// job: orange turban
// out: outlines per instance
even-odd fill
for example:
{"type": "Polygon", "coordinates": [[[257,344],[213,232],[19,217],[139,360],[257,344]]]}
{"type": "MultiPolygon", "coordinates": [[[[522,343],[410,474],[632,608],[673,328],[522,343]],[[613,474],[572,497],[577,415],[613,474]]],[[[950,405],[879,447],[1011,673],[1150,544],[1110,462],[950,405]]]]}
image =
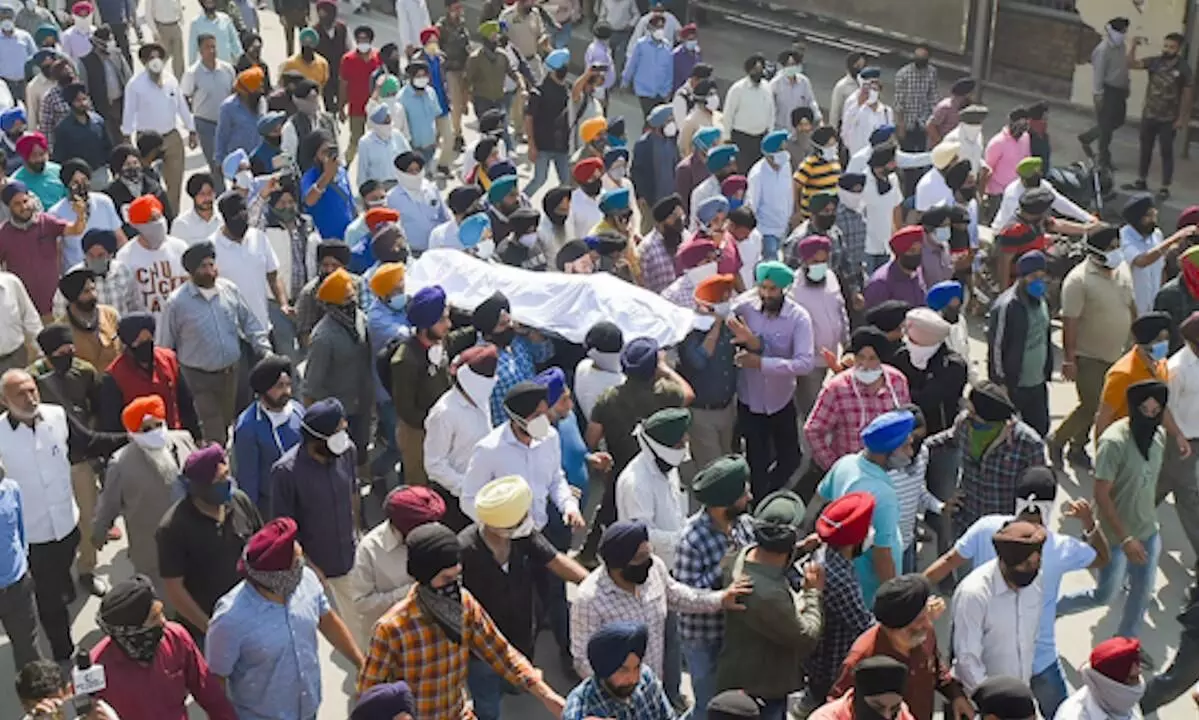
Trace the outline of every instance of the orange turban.
{"type": "Polygon", "coordinates": [[[125,407],[122,413],[122,424],[128,432],[139,432],[146,417],[152,417],[165,421],[166,415],[165,403],[159,395],[150,395],[136,398],[125,407]]]}
{"type": "Polygon", "coordinates": [[[694,296],[697,301],[709,305],[713,305],[724,301],[726,294],[735,288],[735,276],[730,274],[712,276],[705,279],[698,284],[694,292],[694,296]]]}
{"type": "Polygon", "coordinates": [[[388,297],[404,280],[406,269],[403,263],[384,263],[377,268],[370,281],[370,288],[375,295],[382,299],[388,297]]]}
{"type": "Polygon", "coordinates": [[[143,195],[132,201],[128,207],[129,222],[134,225],[152,222],[152,214],[155,209],[161,214],[165,211],[162,204],[154,195],[143,195]]]}
{"type": "Polygon", "coordinates": [[[338,268],[323,281],[318,288],[316,295],[318,300],[333,305],[343,305],[354,294],[354,285],[350,273],[344,268],[338,268]]]}
{"type": "Polygon", "coordinates": [[[385,222],[399,222],[400,218],[400,214],[396,210],[386,207],[376,207],[368,210],[365,214],[365,222],[368,228],[372,233],[379,225],[385,222]]]}
{"type": "Polygon", "coordinates": [[[236,83],[239,88],[249,92],[257,92],[261,91],[265,83],[265,74],[261,67],[253,66],[237,74],[236,83]]]}

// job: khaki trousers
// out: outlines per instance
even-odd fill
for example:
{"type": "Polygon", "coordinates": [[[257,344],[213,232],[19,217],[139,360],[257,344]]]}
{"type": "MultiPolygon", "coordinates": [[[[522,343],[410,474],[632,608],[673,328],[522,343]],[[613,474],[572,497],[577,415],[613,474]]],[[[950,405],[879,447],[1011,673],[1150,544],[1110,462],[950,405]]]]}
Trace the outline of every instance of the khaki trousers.
{"type": "MultiPolygon", "coordinates": [[[[186,60],[182,29],[180,23],[165,24],[161,23],[155,23],[155,28],[157,35],[157,41],[164,47],[171,62],[176,78],[182,78],[186,68],[186,60]]],[[[177,206],[174,212],[179,212],[177,206]]]]}
{"type": "Polygon", "coordinates": [[[403,482],[408,485],[428,485],[428,478],[424,464],[423,446],[425,431],[420,428],[413,428],[400,420],[397,424],[397,444],[400,450],[403,474],[403,482]]]}
{"type": "Polygon", "coordinates": [[[358,142],[363,136],[365,132],[365,124],[366,120],[365,116],[349,116],[350,136],[345,156],[346,158],[346,167],[348,168],[356,155],[358,142]]]}
{"type": "Polygon", "coordinates": [[[448,94],[451,106],[450,111],[453,132],[455,137],[462,137],[462,117],[466,114],[469,97],[464,71],[453,70],[446,73],[447,78],[448,94]]]}
{"type": "Polygon", "coordinates": [[[455,156],[454,149],[454,136],[451,130],[451,119],[449,114],[438,117],[436,120],[436,131],[438,139],[439,153],[436,159],[436,164],[439,168],[443,166],[448,168],[451,164],[455,156]]]}
{"type": "Polygon", "coordinates": [[[689,430],[691,455],[691,460],[680,467],[680,479],[684,486],[689,488],[696,474],[715,460],[722,456],[733,452],[735,440],[736,402],[732,401],[725,409],[704,409],[692,408],[692,423],[689,430]]]}
{"type": "Polygon", "coordinates": [[[185,158],[185,151],[182,136],[178,130],[173,130],[163,136],[163,158],[162,173],[169,201],[174,212],[179,212],[182,188],[185,158]]]}
{"type": "Polygon", "coordinates": [[[85,461],[71,465],[71,479],[75,500],[80,512],[79,527],[81,534],[76,562],[76,566],[78,574],[91,574],[96,566],[97,549],[92,540],[92,531],[99,491],[97,475],[89,462],[85,461]]]}

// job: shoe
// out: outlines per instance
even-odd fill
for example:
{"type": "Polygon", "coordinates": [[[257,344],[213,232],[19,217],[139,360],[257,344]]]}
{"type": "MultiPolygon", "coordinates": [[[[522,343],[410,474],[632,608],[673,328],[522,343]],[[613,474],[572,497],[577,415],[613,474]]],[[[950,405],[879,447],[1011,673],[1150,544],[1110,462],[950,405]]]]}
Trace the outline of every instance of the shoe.
{"type": "Polygon", "coordinates": [[[109,541],[117,541],[123,538],[123,533],[119,527],[114,525],[107,533],[107,537],[109,541]]]}
{"type": "Polygon", "coordinates": [[[1138,178],[1135,182],[1130,183],[1126,183],[1121,186],[1123,190],[1138,191],[1143,192],[1148,190],[1147,182],[1143,179],[1138,178]]]}
{"type": "Polygon", "coordinates": [[[1163,186],[1158,190],[1157,195],[1158,199],[1163,201],[1170,198],[1170,191],[1168,187],[1163,186]]]}
{"type": "Polygon", "coordinates": [[[1076,446],[1072,446],[1067,458],[1068,462],[1073,466],[1090,472],[1093,466],[1091,458],[1083,447],[1076,446]]]}
{"type": "Polygon", "coordinates": [[[1051,467],[1056,470],[1060,471],[1064,469],[1064,448],[1060,445],[1049,443],[1047,448],[1049,454],[1051,467]]]}
{"type": "Polygon", "coordinates": [[[107,582],[91,573],[84,573],[79,576],[78,581],[79,587],[86,592],[93,596],[103,598],[111,588],[107,582]]]}

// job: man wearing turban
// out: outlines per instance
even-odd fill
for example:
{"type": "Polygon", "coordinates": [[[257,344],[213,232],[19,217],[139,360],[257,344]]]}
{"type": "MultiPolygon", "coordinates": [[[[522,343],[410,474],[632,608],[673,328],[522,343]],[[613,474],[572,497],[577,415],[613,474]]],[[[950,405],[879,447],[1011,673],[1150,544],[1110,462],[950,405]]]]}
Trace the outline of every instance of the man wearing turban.
{"type": "MultiPolygon", "coordinates": [[[[1139,316],[1131,325],[1134,346],[1111,366],[1105,375],[1094,426],[1094,438],[1098,439],[1112,423],[1130,415],[1127,391],[1135,384],[1150,380],[1156,380],[1165,383],[1168,377],[1168,365],[1167,361],[1171,318],[1166,312],[1154,311],[1139,316]]],[[[1189,455],[1189,443],[1186,437],[1179,433],[1171,410],[1166,408],[1162,424],[1170,434],[1179,454],[1183,456],[1189,455]]]]}
{"type": "MultiPolygon", "coordinates": [[[[23,161],[22,167],[12,174],[12,178],[25,184],[41,203],[43,208],[51,208],[68,195],[67,188],[60,176],[61,165],[50,160],[47,139],[40,131],[24,134],[15,144],[16,151],[23,161]]],[[[86,199],[72,199],[73,206],[81,215],[86,205],[86,199]]]]}
{"type": "Polygon", "coordinates": [[[188,276],[182,264],[182,256],[189,246],[186,242],[169,234],[167,221],[161,201],[153,195],[144,195],[137,198],[127,206],[127,221],[139,233],[130,241],[124,243],[116,254],[117,261],[129,269],[133,276],[133,291],[137,293],[138,308],[147,310],[156,317],[160,316],[173,291],[187,281],[188,276]]]}
{"type": "Polygon", "coordinates": [[[113,307],[100,304],[93,273],[86,269],[75,269],[60,277],[58,285],[59,291],[67,301],[65,319],[71,330],[76,355],[97,368],[106,368],[120,353],[118,334],[119,315],[113,307]]]}
{"type": "MultiPolygon", "coordinates": [[[[830,237],[813,233],[799,239],[795,249],[800,262],[796,272],[797,277],[790,291],[791,297],[808,311],[812,323],[813,349],[823,356],[826,350],[839,357],[841,349],[848,348],[850,325],[841,279],[830,265],[833,242],[830,237]]],[[[811,371],[796,378],[796,394],[797,412],[805,418],[811,410],[828,374],[827,364],[823,358],[816,361],[811,371]]]]}
{"type": "Polygon", "coordinates": [[[666,720],[675,717],[676,713],[656,676],[645,661],[648,639],[648,630],[645,622],[615,621],[602,626],[587,642],[587,655],[595,674],[576,686],[567,697],[562,720],[583,720],[589,717],[600,717],[610,713],[613,706],[622,707],[639,720],[666,720]]]}
{"type": "Polygon", "coordinates": [[[250,387],[256,398],[238,417],[234,426],[232,451],[238,468],[238,485],[264,514],[269,512],[271,485],[268,478],[271,467],[285,453],[300,442],[301,436],[300,426],[304,411],[303,405],[293,398],[293,378],[297,377],[291,362],[285,356],[273,355],[260,360],[251,370],[249,376],[250,387]]]}
{"type": "Polygon", "coordinates": [[[961,400],[967,380],[967,360],[949,348],[947,342],[951,329],[950,323],[929,307],[917,307],[906,312],[905,335],[902,348],[897,351],[893,359],[894,366],[905,374],[913,401],[923,412],[927,425],[927,435],[936,434],[951,426],[960,409],[961,400]]]}
{"type": "Polygon", "coordinates": [[[840,718],[891,720],[916,720],[902,697],[907,685],[908,668],[903,662],[883,655],[863,659],[853,669],[853,691],[818,708],[808,716],[812,720],[836,720],[840,718]]]}
{"type": "Polygon", "coordinates": [[[643,521],[648,528],[650,540],[658,554],[668,567],[673,567],[675,554],[686,518],[683,513],[684,504],[678,469],[690,453],[688,433],[692,423],[692,414],[687,408],[666,408],[651,415],[632,430],[641,452],[619,473],[616,484],[617,517],[623,520],[643,521]]]}

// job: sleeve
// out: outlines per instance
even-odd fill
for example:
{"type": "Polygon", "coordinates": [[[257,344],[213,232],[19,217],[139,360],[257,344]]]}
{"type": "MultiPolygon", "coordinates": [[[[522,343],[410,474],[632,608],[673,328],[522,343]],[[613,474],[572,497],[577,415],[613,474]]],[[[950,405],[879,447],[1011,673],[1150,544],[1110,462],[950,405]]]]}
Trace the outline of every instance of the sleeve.
{"type": "Polygon", "coordinates": [[[205,654],[210,671],[219,677],[224,678],[230,678],[240,654],[240,646],[238,641],[239,631],[228,622],[228,615],[223,614],[212,618],[206,635],[205,654]]]}
{"type": "Polygon", "coordinates": [[[123,104],[123,109],[121,127],[121,133],[125,136],[130,137],[134,136],[137,125],[137,91],[132,80],[125,88],[123,104]]]}
{"type": "Polygon", "coordinates": [[[777,593],[771,593],[769,597],[752,594],[746,597],[745,604],[748,609],[745,614],[747,625],[755,630],[764,638],[780,646],[805,649],[810,652],[819,641],[823,624],[821,591],[813,589],[805,590],[801,593],[794,593],[785,588],[777,593]]]}
{"type": "Polygon", "coordinates": [[[482,452],[477,448],[473,453],[462,483],[460,501],[460,509],[473,520],[477,520],[474,501],[478,492],[486,483],[491,481],[495,476],[492,472],[489,461],[490,449],[482,452]]]}
{"type": "Polygon", "coordinates": [[[810,316],[805,311],[795,318],[791,354],[790,358],[776,357],[763,357],[761,361],[761,372],[767,376],[789,376],[794,377],[805,375],[811,371],[814,366],[814,354],[812,329],[810,316]]]}
{"type": "Polygon", "coordinates": [[[189,432],[198,443],[202,438],[201,428],[198,414],[196,410],[193,395],[182,373],[177,377],[177,388],[176,392],[181,424],[189,432]]]}
{"type": "Polygon", "coordinates": [[[952,646],[954,653],[953,673],[969,693],[987,678],[987,670],[983,663],[984,623],[987,612],[986,601],[975,592],[965,591],[960,587],[953,600],[952,646]]]}
{"type": "Polygon", "coordinates": [[[296,494],[294,484],[286,470],[277,463],[270,470],[267,480],[270,486],[270,495],[271,499],[270,506],[264,509],[266,514],[272,518],[287,517],[295,517],[297,510],[296,494]]]}
{"type": "Polygon", "coordinates": [[[1105,62],[1106,55],[1105,51],[1106,47],[1105,43],[1101,42],[1096,45],[1091,54],[1093,95],[1102,95],[1104,87],[1104,78],[1106,73],[1105,62]]]}
{"type": "Polygon", "coordinates": [[[723,572],[719,562],[710,562],[715,558],[705,557],[704,547],[700,544],[700,540],[688,535],[685,529],[675,551],[675,561],[672,574],[679,582],[694,588],[709,589],[717,589],[722,586],[723,572]]]}
{"type": "Polygon", "coordinates": [[[18,302],[23,330],[27,341],[35,342],[36,336],[43,330],[43,324],[23,282],[18,281],[13,284],[18,294],[18,302]]]}
{"type": "Polygon", "coordinates": [[[65,413],[68,425],[68,445],[69,453],[73,455],[81,455],[91,458],[98,458],[108,456],[129,442],[129,436],[126,432],[110,433],[94,431],[81,423],[73,414],[65,413]]]}
{"type": "Polygon", "coordinates": [[[354,563],[350,571],[348,580],[351,600],[357,613],[364,619],[370,617],[379,617],[393,605],[407,595],[411,586],[407,585],[387,592],[379,591],[376,576],[375,559],[372,546],[361,542],[356,549],[354,563]]]}
{"type": "Polygon", "coordinates": [[[425,469],[428,476],[451,493],[458,494],[463,489],[465,475],[454,470],[450,457],[454,436],[452,423],[448,422],[447,413],[435,407],[425,419],[424,458],[425,469]]]}
{"type": "Polygon", "coordinates": [[[643,138],[634,143],[631,170],[632,181],[636,197],[647,201],[654,197],[654,173],[652,153],[652,149],[647,139],[643,138]]]}
{"type": "Polygon", "coordinates": [[[725,137],[731,137],[733,120],[739,108],[740,100],[741,90],[736,82],[729,89],[726,94],[724,111],[721,119],[725,137]]]}
{"type": "Polygon", "coordinates": [[[250,309],[241,293],[235,289],[237,304],[236,310],[238,318],[238,323],[242,334],[253,348],[258,351],[261,357],[272,353],[268,330],[264,327],[259,319],[250,309]]]}
{"type": "Polygon", "coordinates": [[[467,602],[466,633],[469,633],[471,647],[481,660],[485,662],[501,677],[514,687],[529,689],[540,681],[539,672],[534,669],[529,660],[511,645],[498,630],[490,617],[478,602],[472,599],[467,602]]]}
{"type": "Polygon", "coordinates": [[[693,331],[685,337],[680,348],[680,353],[686,364],[700,371],[706,369],[711,358],[704,348],[704,341],[707,334],[693,331]]]}
{"type": "Polygon", "coordinates": [[[1051,208],[1059,213],[1079,222],[1086,223],[1091,222],[1093,218],[1089,213],[1076,203],[1064,195],[1050,184],[1050,187],[1055,197],[1051,208]]]}
{"type": "Polygon", "coordinates": [[[692,587],[684,584],[671,577],[662,559],[654,555],[651,571],[660,574],[666,588],[667,601],[669,609],[680,612],[703,614],[722,613],[723,591],[692,587]]]}
{"type": "Polygon", "coordinates": [[[179,630],[177,641],[184,645],[186,685],[190,693],[206,714],[209,720],[237,720],[237,716],[221,682],[214,677],[208,664],[188,632],[179,630]]]}
{"type": "Polygon", "coordinates": [[[112,526],[121,509],[121,465],[117,462],[108,462],[103,484],[96,503],[95,514],[92,525],[92,542],[95,547],[102,547],[107,533],[112,526]]]}
{"type": "Polygon", "coordinates": [[[635,474],[627,467],[618,479],[616,485],[617,518],[622,521],[641,521],[647,526],[651,544],[656,548],[677,548],[681,537],[681,531],[666,531],[655,528],[655,511],[653,494],[646,489],[637,487],[635,474]]]}
{"type": "Polygon", "coordinates": [[[883,547],[902,552],[904,549],[902,545],[902,539],[899,529],[899,509],[897,503],[891,502],[880,502],[876,506],[872,519],[872,525],[875,530],[876,538],[874,543],[875,547],[883,547]]]}
{"type": "Polygon", "coordinates": [[[1015,216],[1018,206],[1019,199],[1016,193],[1004,188],[1001,201],[1000,208],[992,222],[991,227],[993,231],[998,232],[1008,225],[1015,216]]]}
{"type": "Polygon", "coordinates": [[[1060,303],[1061,307],[1061,314],[1063,318],[1080,318],[1084,310],[1085,290],[1081,276],[1073,272],[1069,272],[1062,283],[1060,303]]]}
{"type": "Polygon", "coordinates": [[[814,459],[820,467],[827,471],[837,459],[827,440],[837,421],[835,410],[830,394],[830,385],[826,383],[819,393],[815,404],[804,424],[803,431],[805,437],[812,449],[814,459]]]}
{"type": "Polygon", "coordinates": [[[1110,408],[1120,408],[1126,401],[1125,395],[1130,384],[1128,374],[1122,370],[1112,368],[1105,377],[1102,388],[1100,402],[1110,408]]]}
{"type": "Polygon", "coordinates": [[[853,672],[858,663],[865,658],[865,653],[857,649],[855,642],[841,664],[837,677],[830,689],[828,698],[835,699],[842,696],[853,687],[853,672]]]}
{"type": "Polygon", "coordinates": [[[237,423],[234,430],[233,441],[234,458],[237,470],[236,477],[238,486],[255,504],[259,504],[264,497],[261,493],[262,481],[260,463],[260,454],[254,424],[250,421],[244,419],[237,423]]]}
{"type": "Polygon", "coordinates": [[[571,654],[573,658],[573,668],[582,680],[594,675],[589,663],[586,649],[591,636],[604,624],[604,617],[597,611],[595,597],[578,599],[569,605],[571,654]]]}

